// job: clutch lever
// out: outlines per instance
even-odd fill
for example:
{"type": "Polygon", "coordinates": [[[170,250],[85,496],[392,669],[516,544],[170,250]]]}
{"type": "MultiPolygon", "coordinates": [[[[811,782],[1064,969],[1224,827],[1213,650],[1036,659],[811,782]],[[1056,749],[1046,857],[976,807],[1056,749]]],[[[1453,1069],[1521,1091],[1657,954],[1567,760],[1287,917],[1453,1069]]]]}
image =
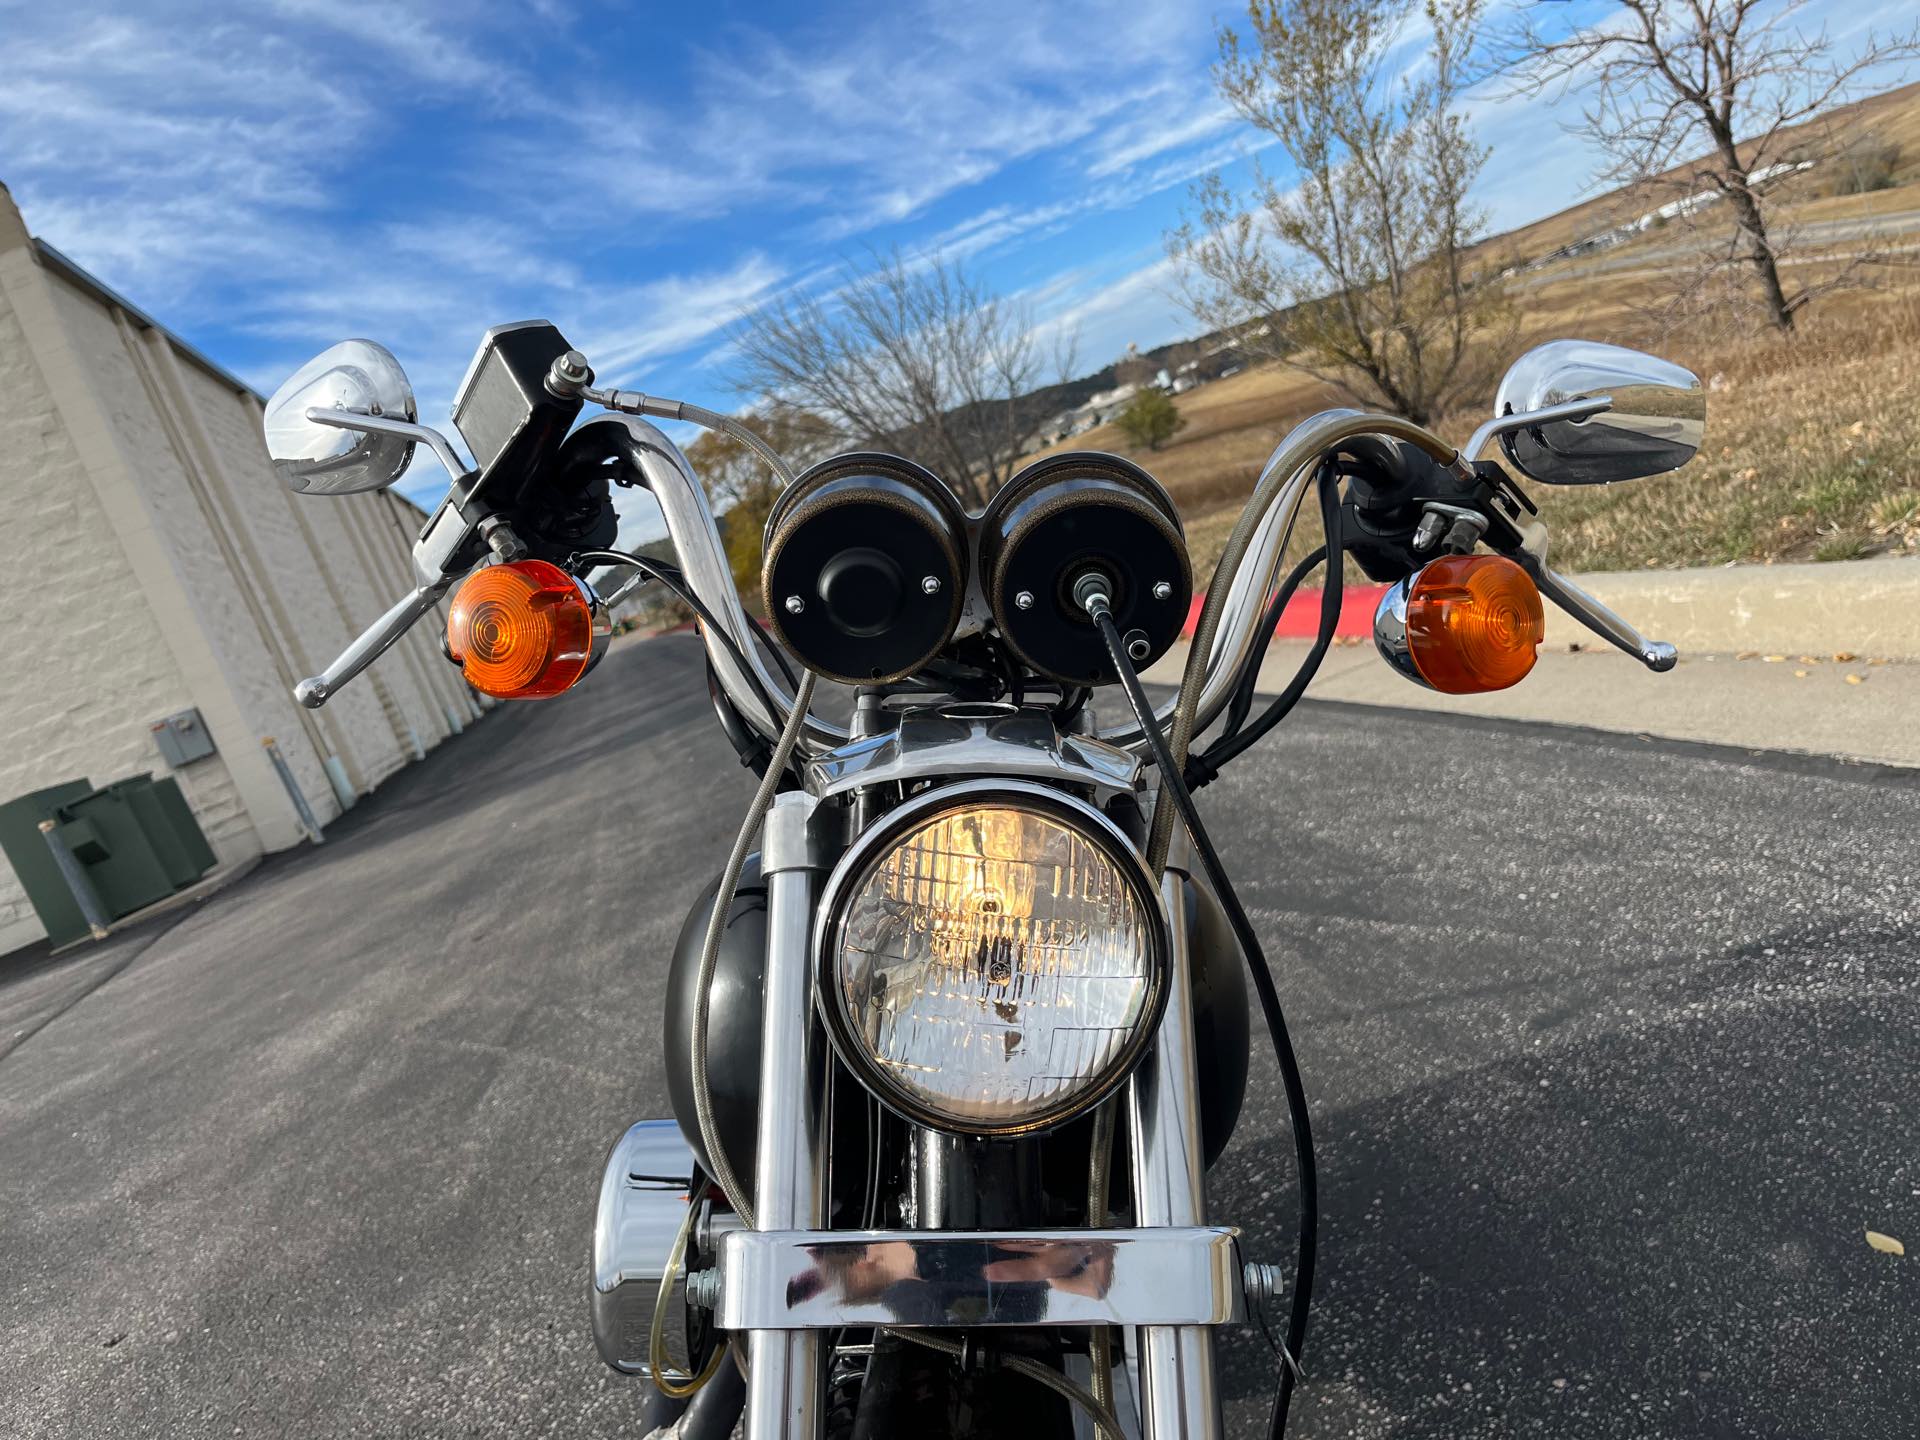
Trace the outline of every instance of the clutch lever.
{"type": "MultiPolygon", "coordinates": [[[[470,500],[476,475],[459,467],[458,459],[445,439],[429,429],[383,419],[371,424],[366,416],[352,416],[349,424],[328,419],[321,423],[341,423],[341,428],[369,428],[404,434],[421,430],[453,478],[453,486],[410,550],[417,586],[374,621],[319,674],[302,680],[294,688],[294,697],[301,706],[316,710],[396,642],[414,623],[431,610],[459,575],[461,559],[471,538],[479,534],[500,559],[514,559],[522,549],[504,518],[488,514],[470,500]]],[[[312,417],[318,419],[324,412],[314,411],[312,417]]]]}
{"type": "Polygon", "coordinates": [[[318,675],[301,680],[295,687],[294,696],[300,705],[315,710],[388,648],[427,611],[431,610],[451,583],[451,576],[437,581],[420,585],[376,620],[318,675]]]}

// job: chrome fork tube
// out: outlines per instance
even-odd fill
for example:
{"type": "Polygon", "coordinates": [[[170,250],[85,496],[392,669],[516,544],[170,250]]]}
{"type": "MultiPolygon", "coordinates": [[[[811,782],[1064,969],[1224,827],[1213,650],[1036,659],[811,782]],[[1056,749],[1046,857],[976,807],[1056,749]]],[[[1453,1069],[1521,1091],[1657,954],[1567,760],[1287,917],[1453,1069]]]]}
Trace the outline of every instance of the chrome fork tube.
{"type": "MultiPolygon", "coordinates": [[[[1199,1109],[1191,958],[1183,888],[1190,854],[1183,832],[1177,830],[1161,888],[1172,934],[1168,1002],[1155,1045],[1131,1078],[1128,1100],[1136,1224],[1143,1227],[1190,1226],[1205,1224],[1204,1153],[1199,1109]]],[[[1221,1423],[1212,1330],[1201,1326],[1143,1326],[1138,1329],[1142,1432],[1146,1440],[1219,1440],[1221,1423]]]]}
{"type": "MultiPolygon", "coordinates": [[[[765,823],[761,865],[768,884],[768,921],[755,1182],[755,1228],[762,1230],[819,1230],[825,1226],[826,1082],[824,1038],[810,1004],[811,928],[821,866],[809,826],[815,802],[799,791],[776,796],[765,823]]],[[[821,1330],[753,1330],[748,1335],[746,1440],[816,1440],[822,1429],[824,1383],[821,1330]]]]}

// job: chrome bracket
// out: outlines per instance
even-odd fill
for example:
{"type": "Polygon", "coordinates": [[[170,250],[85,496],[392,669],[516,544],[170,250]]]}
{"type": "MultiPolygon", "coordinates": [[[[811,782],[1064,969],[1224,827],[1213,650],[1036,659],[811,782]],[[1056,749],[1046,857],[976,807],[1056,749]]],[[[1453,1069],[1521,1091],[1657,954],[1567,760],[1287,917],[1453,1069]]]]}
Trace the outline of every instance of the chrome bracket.
{"type": "Polygon", "coordinates": [[[901,716],[896,727],[846,743],[807,762],[805,774],[808,791],[820,798],[879,784],[899,784],[932,778],[994,776],[1085,786],[1101,794],[1126,793],[1136,788],[1143,763],[1133,753],[1090,737],[1060,734],[1049,715],[1032,708],[991,715],[969,713],[968,707],[956,706],[901,716]]]}
{"type": "Polygon", "coordinates": [[[967,1231],[735,1231],[720,1239],[716,1320],[726,1330],[814,1330],[872,1326],[903,1328],[1114,1325],[1216,1326],[1246,1319],[1237,1228],[1203,1227],[989,1232],[967,1231]]]}

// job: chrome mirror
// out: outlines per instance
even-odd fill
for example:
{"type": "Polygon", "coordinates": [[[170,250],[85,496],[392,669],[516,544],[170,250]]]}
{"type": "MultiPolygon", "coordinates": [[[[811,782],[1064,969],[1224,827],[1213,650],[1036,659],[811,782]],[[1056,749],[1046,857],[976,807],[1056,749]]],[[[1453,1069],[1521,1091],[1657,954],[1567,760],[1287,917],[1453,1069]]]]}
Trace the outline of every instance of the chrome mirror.
{"type": "Polygon", "coordinates": [[[1542,483],[1562,485],[1603,484],[1661,474],[1682,467],[1701,448],[1704,432],[1707,396],[1697,377],[1682,367],[1639,351],[1600,342],[1561,340],[1538,346],[1516,361],[1502,381],[1495,399],[1495,420],[1482,429],[1498,435],[1507,458],[1522,474],[1542,483]]]}
{"type": "Polygon", "coordinates": [[[377,343],[353,338],[334,345],[303,366],[280,387],[266,406],[263,426],[267,447],[278,476],[293,491],[306,494],[345,494],[381,489],[393,484],[407,468],[418,440],[415,398],[404,371],[392,354],[377,343]]]}

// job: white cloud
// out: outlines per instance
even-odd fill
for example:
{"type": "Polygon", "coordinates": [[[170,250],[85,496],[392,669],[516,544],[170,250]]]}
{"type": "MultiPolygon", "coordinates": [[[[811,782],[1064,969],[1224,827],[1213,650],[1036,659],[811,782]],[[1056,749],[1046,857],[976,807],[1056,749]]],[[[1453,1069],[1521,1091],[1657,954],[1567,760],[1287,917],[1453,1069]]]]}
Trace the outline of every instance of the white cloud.
{"type": "Polygon", "coordinates": [[[1139,163],[1216,136],[1240,123],[1234,112],[1209,91],[1197,91],[1190,81],[1161,87],[1150,104],[1141,106],[1141,113],[1125,118],[1101,137],[1097,157],[1086,172],[1091,178],[1098,178],[1128,170],[1139,163]]]}
{"type": "Polygon", "coordinates": [[[690,275],[682,274],[607,291],[597,289],[576,299],[574,307],[622,317],[617,323],[597,323],[583,315],[577,326],[563,326],[609,379],[626,374],[648,359],[678,352],[723,330],[745,309],[770,295],[785,277],[785,271],[765,255],[754,252],[724,270],[690,275]]]}
{"type": "Polygon", "coordinates": [[[282,18],[335,33],[361,57],[374,57],[416,81],[442,88],[482,92],[495,99],[515,94],[513,69],[481,54],[451,27],[464,24],[470,27],[481,11],[477,6],[452,6],[441,16],[390,0],[270,0],[265,8],[282,18]]]}
{"type": "Polygon", "coordinates": [[[1180,7],[1032,6],[1001,1],[964,7],[924,4],[884,9],[854,25],[809,22],[791,35],[732,25],[694,57],[691,104],[672,110],[654,98],[584,96],[587,131],[610,138],[596,163],[565,161],[554,179],[633,212],[708,216],[750,205],[817,210],[807,235],[828,245],[916,218],[948,195],[986,182],[1015,164],[1044,155],[1090,155],[1090,178],[1105,178],[1212,133],[1218,125],[1173,112],[1175,93],[1204,94],[1205,82],[1191,39],[1202,23],[1197,12],[1180,7]]]}

